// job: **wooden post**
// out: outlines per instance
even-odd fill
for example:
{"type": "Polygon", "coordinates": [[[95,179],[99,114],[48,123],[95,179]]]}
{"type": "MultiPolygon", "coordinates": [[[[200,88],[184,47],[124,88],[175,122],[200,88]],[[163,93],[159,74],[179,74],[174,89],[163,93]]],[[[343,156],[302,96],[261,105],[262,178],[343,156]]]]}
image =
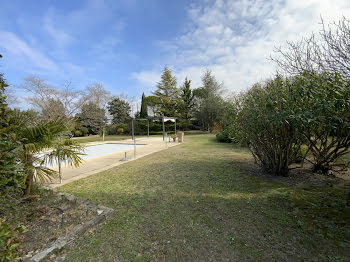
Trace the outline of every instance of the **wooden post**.
{"type": "Polygon", "coordinates": [[[176,118],[175,120],[175,137],[176,135],[176,118]]]}

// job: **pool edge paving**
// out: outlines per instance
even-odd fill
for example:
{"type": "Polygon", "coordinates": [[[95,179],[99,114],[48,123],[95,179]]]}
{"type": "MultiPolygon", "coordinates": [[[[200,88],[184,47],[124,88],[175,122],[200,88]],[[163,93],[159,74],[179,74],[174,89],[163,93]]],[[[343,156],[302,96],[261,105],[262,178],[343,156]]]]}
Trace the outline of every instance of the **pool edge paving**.
{"type": "MultiPolygon", "coordinates": [[[[142,144],[143,146],[137,148],[136,158],[134,158],[133,148],[123,151],[108,154],[87,159],[78,167],[74,168],[66,166],[62,166],[62,183],[54,182],[47,185],[52,188],[56,188],[77,180],[93,175],[112,168],[131,161],[138,159],[156,152],[158,152],[174,146],[180,145],[183,143],[173,142],[165,142],[161,140],[158,136],[157,138],[136,138],[136,144],[142,144]],[[125,152],[127,152],[127,157],[131,159],[127,161],[119,161],[125,157],[125,152]]],[[[129,139],[128,140],[116,141],[106,141],[92,142],[84,145],[87,146],[110,143],[127,144],[134,144],[133,140],[129,139]]],[[[57,167],[53,167],[54,170],[58,170],[57,167]]]]}

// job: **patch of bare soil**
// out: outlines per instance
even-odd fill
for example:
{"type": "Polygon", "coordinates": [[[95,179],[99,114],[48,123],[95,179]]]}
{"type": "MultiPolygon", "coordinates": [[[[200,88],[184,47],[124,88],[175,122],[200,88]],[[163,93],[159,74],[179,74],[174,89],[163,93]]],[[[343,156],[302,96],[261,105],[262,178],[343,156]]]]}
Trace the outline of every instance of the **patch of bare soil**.
{"type": "Polygon", "coordinates": [[[242,161],[233,161],[233,165],[237,166],[242,171],[248,173],[252,175],[263,177],[274,182],[283,184],[285,185],[298,187],[303,188],[313,187],[320,186],[327,186],[331,187],[335,186],[337,187],[350,186],[350,171],[344,171],[334,172],[327,174],[312,173],[311,168],[311,164],[305,163],[303,167],[297,168],[291,170],[288,177],[274,176],[269,174],[263,170],[255,163],[253,158],[242,161]]]}
{"type": "Polygon", "coordinates": [[[86,205],[80,201],[69,199],[65,196],[53,191],[44,189],[40,189],[34,194],[28,197],[17,200],[11,208],[7,208],[6,211],[0,212],[2,217],[4,218],[13,225],[24,225],[26,229],[22,236],[23,242],[23,253],[20,255],[34,254],[47,247],[48,247],[60,237],[64,236],[76,226],[84,223],[96,216],[97,210],[95,206],[90,205],[86,205]]]}

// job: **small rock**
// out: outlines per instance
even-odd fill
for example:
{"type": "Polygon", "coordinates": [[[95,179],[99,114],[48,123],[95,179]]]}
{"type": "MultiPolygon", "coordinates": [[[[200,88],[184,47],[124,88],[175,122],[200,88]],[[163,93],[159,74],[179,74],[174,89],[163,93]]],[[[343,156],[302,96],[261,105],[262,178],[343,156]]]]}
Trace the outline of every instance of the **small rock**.
{"type": "Polygon", "coordinates": [[[100,215],[103,213],[103,210],[97,210],[97,214],[100,215]]]}

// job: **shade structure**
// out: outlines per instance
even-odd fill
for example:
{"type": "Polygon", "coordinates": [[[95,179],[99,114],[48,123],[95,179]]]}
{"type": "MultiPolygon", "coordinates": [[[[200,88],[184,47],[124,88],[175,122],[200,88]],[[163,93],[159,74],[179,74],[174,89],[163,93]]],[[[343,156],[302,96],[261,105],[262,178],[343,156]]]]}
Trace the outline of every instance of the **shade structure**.
{"type": "Polygon", "coordinates": [[[149,121],[162,121],[163,135],[163,141],[165,141],[165,122],[169,122],[169,121],[174,123],[174,130],[176,135],[176,117],[167,117],[163,116],[164,117],[141,118],[136,118],[132,119],[132,137],[133,141],[135,139],[134,128],[134,121],[147,121],[147,137],[149,137],[149,121]]]}

